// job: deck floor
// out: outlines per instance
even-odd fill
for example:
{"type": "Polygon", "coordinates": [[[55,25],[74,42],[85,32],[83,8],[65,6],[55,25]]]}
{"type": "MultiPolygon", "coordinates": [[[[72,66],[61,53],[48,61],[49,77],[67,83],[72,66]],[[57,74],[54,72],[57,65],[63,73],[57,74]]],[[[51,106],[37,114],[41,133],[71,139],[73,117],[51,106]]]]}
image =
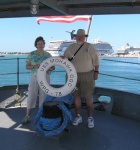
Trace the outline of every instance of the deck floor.
{"type": "MultiPolygon", "coordinates": [[[[70,132],[63,131],[59,136],[52,137],[50,138],[41,136],[36,133],[35,128],[33,122],[34,117],[37,113],[37,109],[34,109],[31,116],[31,122],[26,125],[22,125],[21,122],[25,114],[26,110],[23,106],[22,108],[11,108],[5,109],[1,108],[0,111],[0,149],[3,150],[46,150],[102,150],[140,150],[140,122],[139,122],[121,117],[111,115],[105,112],[98,111],[94,111],[95,128],[91,129],[87,129],[87,113],[86,109],[82,109],[83,123],[77,126],[69,126],[70,132]]],[[[70,109],[71,112],[74,116],[74,109],[70,109]]]]}

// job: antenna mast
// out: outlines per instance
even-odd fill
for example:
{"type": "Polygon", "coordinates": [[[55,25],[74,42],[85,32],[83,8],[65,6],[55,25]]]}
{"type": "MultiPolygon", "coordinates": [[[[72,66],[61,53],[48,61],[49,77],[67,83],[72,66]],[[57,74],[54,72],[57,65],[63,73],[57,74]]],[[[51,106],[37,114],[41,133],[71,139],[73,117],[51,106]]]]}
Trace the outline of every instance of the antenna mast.
{"type": "MultiPolygon", "coordinates": [[[[86,29],[86,34],[89,35],[89,32],[92,20],[92,15],[91,15],[88,21],[87,30],[86,29]]],[[[85,41],[87,41],[87,38],[89,37],[86,37],[85,41]]]]}

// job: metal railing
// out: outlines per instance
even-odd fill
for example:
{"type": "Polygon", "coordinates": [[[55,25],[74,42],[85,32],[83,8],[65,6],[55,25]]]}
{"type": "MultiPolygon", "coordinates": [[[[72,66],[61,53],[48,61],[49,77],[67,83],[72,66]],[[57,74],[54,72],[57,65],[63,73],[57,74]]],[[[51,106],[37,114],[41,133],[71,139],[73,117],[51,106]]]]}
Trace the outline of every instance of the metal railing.
{"type": "Polygon", "coordinates": [[[26,74],[31,72],[20,72],[19,69],[19,64],[20,66],[19,61],[21,59],[27,59],[25,58],[9,58],[7,59],[0,59],[0,61],[3,60],[17,60],[17,72],[7,73],[0,73],[0,76],[7,75],[17,74],[17,85],[19,85],[19,74],[26,74]]]}
{"type": "Polygon", "coordinates": [[[0,76],[11,75],[15,74],[16,76],[16,82],[17,82],[16,86],[17,86],[16,90],[16,94],[20,95],[19,94],[19,89],[20,81],[19,83],[20,74],[28,74],[31,72],[20,72],[20,68],[19,70],[20,66],[20,60],[23,59],[27,59],[25,58],[9,58],[7,59],[0,59],[0,61],[5,60],[5,61],[10,60],[17,60],[16,65],[16,72],[4,73],[0,73],[0,76]]]}
{"type": "MultiPolygon", "coordinates": [[[[0,73],[0,76],[2,76],[16,74],[16,86],[17,86],[16,90],[16,94],[19,94],[20,78],[20,74],[28,74],[31,72],[27,71],[29,72],[24,71],[26,72],[20,72],[20,60],[24,59],[24,60],[27,58],[13,58],[3,59],[4,58],[0,59],[0,62],[2,60],[6,60],[4,61],[9,60],[16,60],[17,61],[16,64],[16,72],[6,73],[0,73]]],[[[119,76],[107,74],[101,72],[98,74],[105,76],[111,76],[112,77],[125,79],[130,80],[140,81],[139,79],[135,79],[126,77],[119,76]]],[[[140,65],[139,63],[128,62],[122,61],[111,60],[107,59],[103,59],[103,60],[110,61],[114,61],[124,63],[128,63],[140,65]]],[[[63,71],[52,71],[55,72],[65,72],[63,71]]]]}

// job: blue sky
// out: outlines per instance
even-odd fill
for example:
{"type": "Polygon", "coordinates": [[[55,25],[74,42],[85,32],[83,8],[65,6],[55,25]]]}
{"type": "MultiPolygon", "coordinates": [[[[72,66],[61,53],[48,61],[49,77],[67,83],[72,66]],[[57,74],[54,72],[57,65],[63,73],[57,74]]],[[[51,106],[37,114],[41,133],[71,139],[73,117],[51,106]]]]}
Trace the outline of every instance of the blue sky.
{"type": "MultiPolygon", "coordinates": [[[[43,36],[46,42],[46,49],[48,45],[50,40],[68,40],[70,39],[70,35],[66,32],[64,31],[69,31],[76,30],[80,28],[87,29],[87,21],[77,21],[73,23],[70,24],[66,23],[60,23],[46,22],[42,21],[39,26],[36,22],[37,17],[31,17],[27,18],[8,18],[0,19],[0,38],[1,36],[0,52],[29,52],[33,50],[35,50],[34,43],[35,39],[39,36],[43,36]]],[[[136,15],[98,15],[92,16],[92,21],[89,34],[88,41],[92,43],[95,38],[99,38],[103,41],[109,42],[113,47],[114,51],[122,46],[127,43],[131,44],[129,45],[140,47],[140,14],[136,15]]]]}

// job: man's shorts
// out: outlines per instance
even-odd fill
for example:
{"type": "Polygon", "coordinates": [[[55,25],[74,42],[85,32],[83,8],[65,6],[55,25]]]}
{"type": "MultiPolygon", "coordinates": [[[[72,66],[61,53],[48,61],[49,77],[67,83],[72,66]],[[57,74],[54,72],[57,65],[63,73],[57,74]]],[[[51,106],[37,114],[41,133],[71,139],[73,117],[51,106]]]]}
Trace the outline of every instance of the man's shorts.
{"type": "Polygon", "coordinates": [[[73,93],[73,96],[79,96],[83,98],[86,98],[86,100],[90,100],[94,98],[93,97],[95,87],[94,72],[95,71],[89,71],[91,72],[77,73],[77,80],[76,89],[73,93]]]}

